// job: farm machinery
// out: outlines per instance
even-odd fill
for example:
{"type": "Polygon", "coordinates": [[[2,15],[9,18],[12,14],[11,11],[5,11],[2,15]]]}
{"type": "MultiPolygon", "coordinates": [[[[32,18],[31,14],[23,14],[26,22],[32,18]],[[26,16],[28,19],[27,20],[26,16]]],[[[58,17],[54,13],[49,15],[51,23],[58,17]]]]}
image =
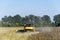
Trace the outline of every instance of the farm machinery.
{"type": "Polygon", "coordinates": [[[35,27],[31,24],[25,24],[24,27],[24,31],[35,31],[35,27]]]}
{"type": "Polygon", "coordinates": [[[17,30],[17,32],[34,32],[35,31],[35,27],[31,24],[24,24],[24,26],[23,30],[17,30]]]}

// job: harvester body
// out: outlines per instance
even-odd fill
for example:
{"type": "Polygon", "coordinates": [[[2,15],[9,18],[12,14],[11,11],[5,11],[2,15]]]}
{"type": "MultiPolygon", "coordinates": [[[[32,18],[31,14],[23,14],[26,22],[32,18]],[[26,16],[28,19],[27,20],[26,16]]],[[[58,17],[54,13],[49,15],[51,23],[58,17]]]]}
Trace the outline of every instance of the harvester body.
{"type": "Polygon", "coordinates": [[[35,31],[35,27],[34,27],[30,24],[25,24],[24,26],[24,30],[27,31],[35,31]]]}

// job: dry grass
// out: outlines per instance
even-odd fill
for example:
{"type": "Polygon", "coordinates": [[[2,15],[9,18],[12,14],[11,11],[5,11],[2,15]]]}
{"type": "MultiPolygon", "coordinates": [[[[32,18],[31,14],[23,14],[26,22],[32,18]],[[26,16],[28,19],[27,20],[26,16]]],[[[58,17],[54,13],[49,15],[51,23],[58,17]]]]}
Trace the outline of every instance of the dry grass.
{"type": "Polygon", "coordinates": [[[35,34],[39,32],[29,32],[21,33],[17,33],[16,30],[22,30],[24,28],[22,27],[0,27],[0,40],[27,40],[27,39],[31,34],[35,34]]]}
{"type": "Polygon", "coordinates": [[[43,32],[45,33],[41,32],[43,33],[34,34],[29,37],[28,40],[56,40],[56,36],[55,33],[43,32]]]}
{"type": "Polygon", "coordinates": [[[52,31],[48,32],[47,31],[38,33],[39,34],[33,34],[30,36],[29,36],[28,40],[60,40],[60,27],[52,27],[52,31]]]}
{"type": "Polygon", "coordinates": [[[58,28],[51,28],[53,27],[49,28],[45,27],[46,28],[36,28],[40,30],[40,33],[37,33],[37,34],[34,32],[35,33],[31,32],[20,33],[16,33],[16,30],[23,29],[22,27],[9,27],[11,28],[7,27],[6,28],[4,27],[0,27],[0,40],[60,40],[60,27],[58,28]],[[47,30],[48,30],[48,31],[47,32],[47,30]]]}
{"type": "Polygon", "coordinates": [[[10,27],[4,28],[5,27],[2,28],[1,26],[0,31],[0,40],[26,40],[29,34],[23,33],[16,33],[16,30],[19,29],[24,29],[20,27],[21,28],[17,27],[13,27],[9,28],[10,27]]]}

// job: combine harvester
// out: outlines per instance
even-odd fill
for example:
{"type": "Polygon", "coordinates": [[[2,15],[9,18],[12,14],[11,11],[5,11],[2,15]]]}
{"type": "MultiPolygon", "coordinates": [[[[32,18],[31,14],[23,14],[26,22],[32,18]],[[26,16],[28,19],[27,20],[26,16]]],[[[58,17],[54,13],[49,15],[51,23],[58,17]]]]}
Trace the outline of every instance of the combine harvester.
{"type": "Polygon", "coordinates": [[[15,30],[18,32],[35,32],[35,27],[31,25],[33,24],[24,24],[24,26],[23,30],[15,30]]]}
{"type": "Polygon", "coordinates": [[[33,26],[31,25],[33,24],[25,24],[24,26],[24,30],[25,32],[32,31],[34,32],[35,31],[35,27],[33,26]]]}

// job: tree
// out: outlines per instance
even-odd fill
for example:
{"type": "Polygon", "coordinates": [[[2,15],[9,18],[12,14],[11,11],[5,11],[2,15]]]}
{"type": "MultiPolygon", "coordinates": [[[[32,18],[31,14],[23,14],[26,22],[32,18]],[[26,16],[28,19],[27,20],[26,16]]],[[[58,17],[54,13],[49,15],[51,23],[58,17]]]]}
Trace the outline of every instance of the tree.
{"type": "Polygon", "coordinates": [[[2,27],[2,21],[0,19],[0,27],[2,27]]]}
{"type": "MultiPolygon", "coordinates": [[[[27,16],[26,16],[23,18],[22,19],[24,23],[31,23],[31,24],[36,26],[40,26],[40,22],[41,18],[37,16],[33,15],[29,15],[27,16]]],[[[22,21],[21,20],[21,22],[22,22],[22,21]]]]}
{"type": "Polygon", "coordinates": [[[14,23],[19,26],[21,25],[21,16],[20,15],[16,15],[12,18],[14,19],[14,23]]]}
{"type": "Polygon", "coordinates": [[[2,26],[7,26],[8,24],[8,17],[6,16],[5,15],[3,19],[2,17],[2,26]]]}
{"type": "Polygon", "coordinates": [[[55,21],[55,25],[58,26],[60,26],[60,14],[56,15],[55,15],[53,20],[55,21]]]}
{"type": "Polygon", "coordinates": [[[2,17],[2,21],[5,22],[7,22],[8,18],[7,20],[8,17],[6,16],[5,15],[3,19],[2,17]]]}
{"type": "Polygon", "coordinates": [[[40,16],[30,15],[29,14],[29,19],[31,24],[36,25],[34,26],[39,27],[41,23],[41,17],[40,16]]]}
{"type": "Polygon", "coordinates": [[[13,23],[13,17],[12,16],[8,16],[7,20],[8,19],[7,21],[10,23],[13,23]]]}
{"type": "Polygon", "coordinates": [[[48,15],[44,15],[42,18],[43,22],[43,26],[50,26],[51,22],[50,17],[48,15]]]}
{"type": "Polygon", "coordinates": [[[49,16],[48,15],[44,15],[42,18],[42,20],[47,22],[50,23],[51,21],[49,16]]]}
{"type": "Polygon", "coordinates": [[[35,16],[33,15],[29,15],[28,18],[29,16],[29,20],[31,24],[34,24],[35,20],[35,16]]]}
{"type": "Polygon", "coordinates": [[[44,15],[43,17],[33,15],[29,15],[24,17],[19,16],[21,15],[16,15],[14,16],[7,16],[9,17],[6,16],[2,18],[2,22],[4,26],[10,26],[8,25],[13,26],[21,26],[25,24],[30,23],[35,26],[37,27],[44,26],[50,26],[51,22],[50,17],[48,15],[44,15]]]}
{"type": "Polygon", "coordinates": [[[16,16],[11,17],[13,16],[7,16],[9,17],[5,16],[3,19],[2,17],[3,25],[6,26],[20,26],[21,24],[21,16],[19,15],[14,15],[16,16]]]}

